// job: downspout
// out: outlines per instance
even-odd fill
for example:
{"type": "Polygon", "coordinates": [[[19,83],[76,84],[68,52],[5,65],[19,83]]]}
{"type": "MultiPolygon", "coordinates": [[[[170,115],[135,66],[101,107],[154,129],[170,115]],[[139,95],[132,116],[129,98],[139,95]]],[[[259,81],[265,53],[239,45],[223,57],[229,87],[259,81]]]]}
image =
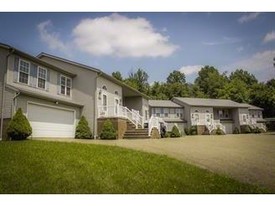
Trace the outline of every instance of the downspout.
{"type": "Polygon", "coordinates": [[[0,132],[0,140],[2,140],[3,132],[3,128],[4,112],[4,106],[6,105],[4,105],[6,85],[7,77],[8,63],[8,59],[10,55],[14,52],[14,49],[11,49],[10,47],[8,55],[6,57],[6,66],[4,76],[3,86],[2,91],[2,95],[1,110],[1,116],[0,125],[1,123],[0,132]]]}
{"type": "Polygon", "coordinates": [[[93,128],[94,134],[94,138],[95,140],[98,135],[97,132],[97,115],[98,117],[97,110],[97,103],[98,99],[97,94],[97,82],[98,76],[99,78],[102,74],[102,72],[98,72],[100,73],[97,73],[97,75],[95,79],[95,91],[94,100],[95,98],[94,105],[94,121],[93,128]]]}

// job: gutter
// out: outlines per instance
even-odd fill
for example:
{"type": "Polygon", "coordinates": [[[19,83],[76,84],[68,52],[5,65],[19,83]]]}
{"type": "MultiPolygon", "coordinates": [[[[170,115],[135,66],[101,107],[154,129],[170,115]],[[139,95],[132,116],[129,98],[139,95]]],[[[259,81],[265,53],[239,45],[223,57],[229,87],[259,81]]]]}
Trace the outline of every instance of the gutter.
{"type": "Polygon", "coordinates": [[[15,52],[16,51],[12,48],[9,48],[9,52],[7,56],[6,57],[6,66],[4,76],[3,86],[2,90],[2,94],[1,111],[1,116],[0,125],[1,123],[0,132],[0,140],[2,140],[3,132],[3,128],[4,112],[5,95],[7,76],[8,64],[8,60],[11,54],[15,52]]]}
{"type": "Polygon", "coordinates": [[[97,75],[95,79],[95,88],[94,103],[94,122],[93,127],[94,139],[96,139],[98,135],[97,132],[97,114],[98,116],[97,111],[97,98],[98,100],[97,95],[97,81],[98,77],[102,76],[102,72],[98,72],[100,73],[96,73],[97,75]]]}

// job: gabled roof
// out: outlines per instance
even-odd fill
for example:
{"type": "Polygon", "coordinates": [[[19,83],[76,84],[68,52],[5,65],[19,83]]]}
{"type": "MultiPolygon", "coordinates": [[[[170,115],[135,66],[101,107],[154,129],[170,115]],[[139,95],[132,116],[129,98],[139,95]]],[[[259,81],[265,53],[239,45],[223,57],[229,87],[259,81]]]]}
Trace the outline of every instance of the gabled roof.
{"type": "Polygon", "coordinates": [[[264,109],[256,106],[244,103],[241,103],[241,105],[248,107],[249,110],[264,110],[264,109]]]}
{"type": "Polygon", "coordinates": [[[203,106],[216,107],[241,108],[247,108],[248,106],[240,104],[240,103],[235,102],[231,100],[225,99],[215,99],[197,98],[184,98],[176,97],[172,99],[172,101],[176,101],[177,103],[181,103],[186,104],[192,106],[203,106]]]}
{"type": "Polygon", "coordinates": [[[65,62],[72,65],[79,67],[84,69],[91,70],[98,73],[101,77],[102,76],[107,79],[119,85],[125,90],[129,93],[135,94],[143,97],[147,99],[149,99],[149,96],[146,95],[133,88],[129,86],[123,82],[118,80],[112,76],[106,73],[99,69],[86,65],[76,62],[63,58],[59,57],[49,54],[42,52],[36,57],[40,58],[44,57],[43,56],[58,60],[59,61],[65,62]]]}
{"type": "Polygon", "coordinates": [[[175,103],[170,100],[149,100],[149,106],[152,107],[165,107],[176,108],[180,108],[183,107],[175,103]]]}
{"type": "Polygon", "coordinates": [[[54,70],[58,71],[71,77],[75,77],[77,75],[73,73],[72,73],[55,66],[48,63],[38,58],[24,52],[6,44],[0,43],[0,47],[10,50],[13,53],[25,58],[34,62],[45,67],[50,68],[54,70]]]}

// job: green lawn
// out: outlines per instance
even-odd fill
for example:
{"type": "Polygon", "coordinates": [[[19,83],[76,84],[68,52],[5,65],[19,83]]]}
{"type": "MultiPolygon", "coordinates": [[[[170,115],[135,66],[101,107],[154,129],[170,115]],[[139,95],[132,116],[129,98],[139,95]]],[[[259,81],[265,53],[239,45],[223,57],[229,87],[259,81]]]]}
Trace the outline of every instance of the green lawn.
{"type": "Polygon", "coordinates": [[[63,143],[40,141],[23,141],[19,142],[0,142],[0,193],[91,193],[164,193],[262,193],[268,193],[267,190],[239,182],[227,177],[221,176],[188,164],[163,156],[130,150],[112,146],[108,146],[74,143],[63,143]]]}

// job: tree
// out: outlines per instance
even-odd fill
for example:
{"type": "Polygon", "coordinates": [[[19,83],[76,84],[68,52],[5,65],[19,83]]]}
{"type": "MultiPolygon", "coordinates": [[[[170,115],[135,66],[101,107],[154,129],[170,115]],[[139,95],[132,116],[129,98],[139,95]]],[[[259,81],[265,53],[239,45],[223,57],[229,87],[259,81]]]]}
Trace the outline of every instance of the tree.
{"type": "Polygon", "coordinates": [[[166,81],[168,84],[179,83],[185,84],[186,82],[185,78],[185,74],[179,71],[175,70],[172,72],[171,72],[167,78],[167,81],[166,81]]]}
{"type": "Polygon", "coordinates": [[[130,73],[128,78],[126,80],[125,78],[125,83],[132,87],[137,89],[139,91],[146,94],[149,94],[149,91],[150,87],[148,81],[149,76],[148,75],[145,71],[140,68],[135,72],[132,72],[130,73]]]}
{"type": "Polygon", "coordinates": [[[228,80],[225,74],[220,74],[218,70],[212,66],[205,66],[198,72],[198,76],[195,80],[195,83],[199,88],[207,97],[212,98],[219,98],[219,90],[223,88],[226,82],[228,82],[228,80]]]}
{"type": "Polygon", "coordinates": [[[177,126],[175,124],[172,128],[172,130],[170,136],[171,137],[180,137],[181,135],[179,130],[177,126]]]}
{"type": "Polygon", "coordinates": [[[167,88],[167,85],[165,83],[155,82],[154,82],[152,86],[150,88],[150,95],[152,99],[165,100],[169,99],[168,98],[166,95],[167,92],[165,92],[167,88]]]}
{"type": "Polygon", "coordinates": [[[83,116],[82,116],[76,128],[75,137],[77,139],[91,139],[92,137],[92,133],[87,121],[85,117],[83,116]]]}
{"type": "Polygon", "coordinates": [[[168,99],[172,99],[174,97],[185,97],[189,96],[188,86],[186,84],[178,83],[174,83],[170,84],[166,84],[166,90],[164,90],[165,94],[168,98],[168,99]]]}
{"type": "Polygon", "coordinates": [[[8,137],[12,140],[24,140],[32,134],[32,129],[28,120],[24,114],[23,113],[21,108],[19,108],[16,113],[13,117],[9,123],[7,130],[8,137]]]}
{"type": "Polygon", "coordinates": [[[124,81],[123,80],[122,74],[118,71],[114,72],[112,74],[113,77],[120,81],[124,81]]]}
{"type": "Polygon", "coordinates": [[[241,69],[237,69],[237,70],[231,73],[229,77],[230,80],[238,79],[244,82],[246,85],[251,86],[256,83],[258,83],[258,81],[254,75],[249,73],[249,72],[246,71],[241,69]]]}

